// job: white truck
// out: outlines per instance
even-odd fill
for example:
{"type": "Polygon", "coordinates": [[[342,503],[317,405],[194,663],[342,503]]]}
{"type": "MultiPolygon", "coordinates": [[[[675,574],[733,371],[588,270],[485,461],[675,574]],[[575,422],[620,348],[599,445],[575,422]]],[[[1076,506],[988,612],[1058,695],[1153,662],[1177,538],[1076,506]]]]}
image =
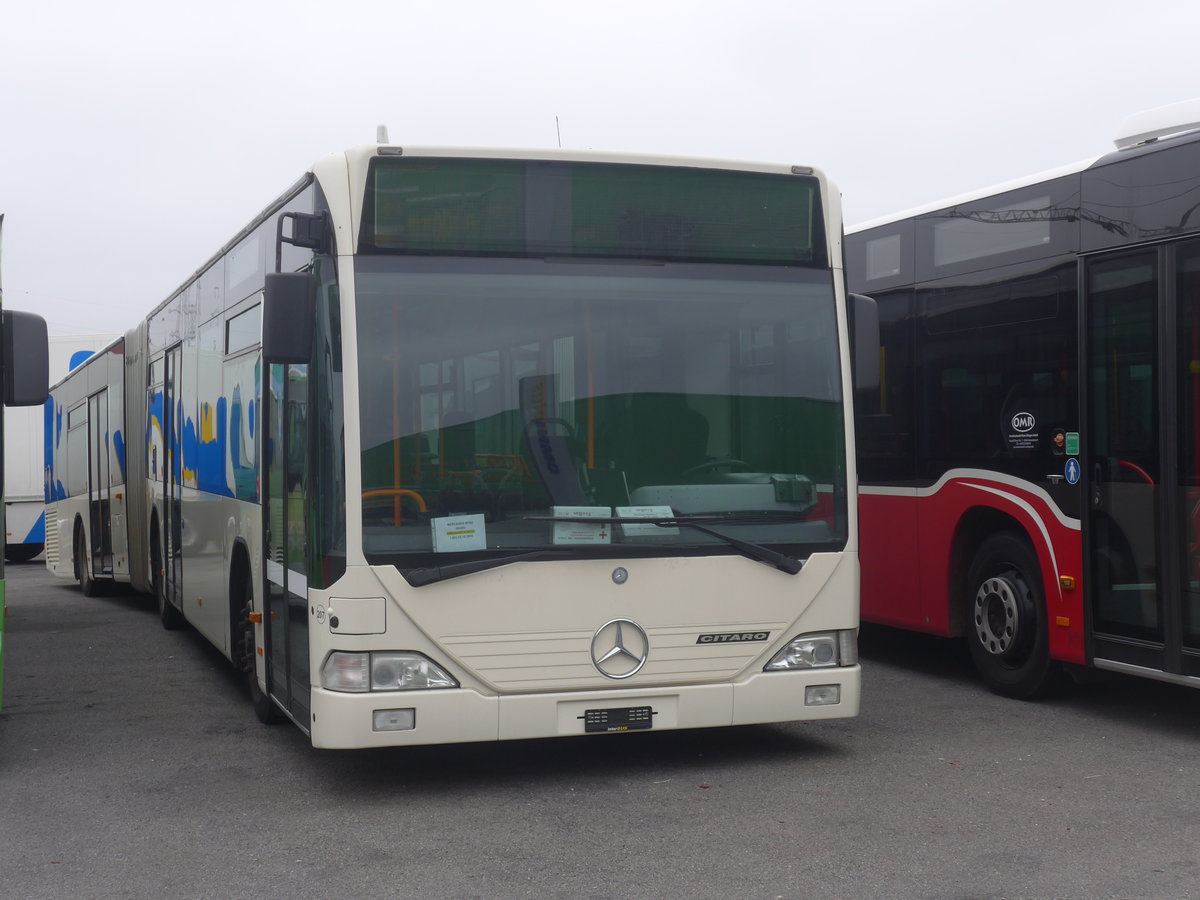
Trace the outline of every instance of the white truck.
{"type": "MultiPolygon", "coordinates": [[[[4,433],[4,488],[6,535],[4,555],[8,562],[29,562],[43,551],[45,536],[45,507],[46,435],[54,424],[46,407],[10,408],[7,412],[4,433]]],[[[116,334],[52,336],[49,340],[49,383],[56,383],[95,352],[118,339],[116,334]]]]}

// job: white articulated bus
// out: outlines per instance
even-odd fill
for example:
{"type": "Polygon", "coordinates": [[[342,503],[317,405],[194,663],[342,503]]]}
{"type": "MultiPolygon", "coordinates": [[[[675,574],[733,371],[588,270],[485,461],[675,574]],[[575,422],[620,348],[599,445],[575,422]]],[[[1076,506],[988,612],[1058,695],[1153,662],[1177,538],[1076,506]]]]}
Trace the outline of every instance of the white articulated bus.
{"type": "Polygon", "coordinates": [[[119,580],[156,594],[165,626],[190,623],[246,672],[258,716],[291,718],[318,747],[351,748],[669,729],[854,716],[859,708],[857,537],[849,325],[870,335],[871,303],[846,304],[838,192],[819,171],[801,167],[560,151],[488,151],[371,145],[324,158],[124,338],[55,387],[53,481],[63,489],[53,508],[47,566],[93,590],[119,580]]]}
{"type": "MultiPolygon", "coordinates": [[[[45,538],[45,475],[48,460],[47,451],[51,441],[52,415],[49,408],[28,407],[18,412],[9,412],[4,433],[5,559],[11,562],[27,562],[42,552],[45,538]]],[[[118,335],[72,335],[48,337],[50,378],[56,380],[64,376],[98,349],[111,343],[118,335]]]]}

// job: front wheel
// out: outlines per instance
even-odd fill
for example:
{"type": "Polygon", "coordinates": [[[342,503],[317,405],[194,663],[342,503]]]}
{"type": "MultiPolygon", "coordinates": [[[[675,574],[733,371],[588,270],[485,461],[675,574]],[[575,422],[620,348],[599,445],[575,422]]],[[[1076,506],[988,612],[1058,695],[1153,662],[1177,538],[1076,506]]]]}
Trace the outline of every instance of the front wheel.
{"type": "Polygon", "coordinates": [[[1001,532],[986,539],[976,553],[968,570],[967,595],[966,638],[974,665],[990,688],[998,694],[1019,699],[1032,699],[1045,693],[1052,683],[1056,668],[1049,655],[1047,615],[1041,572],[1035,553],[1026,541],[1014,534],[1001,532]]]}

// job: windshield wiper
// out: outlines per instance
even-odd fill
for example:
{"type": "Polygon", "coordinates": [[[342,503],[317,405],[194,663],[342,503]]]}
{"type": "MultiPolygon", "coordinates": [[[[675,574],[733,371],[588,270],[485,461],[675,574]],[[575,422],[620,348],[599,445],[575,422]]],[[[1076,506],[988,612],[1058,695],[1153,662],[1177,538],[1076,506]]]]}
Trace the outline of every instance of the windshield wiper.
{"type": "MultiPolygon", "coordinates": [[[[768,509],[766,510],[736,510],[690,513],[668,519],[672,522],[682,521],[699,524],[715,523],[735,525],[747,525],[801,522],[809,520],[810,512],[787,509],[768,509]]],[[[655,519],[642,519],[630,517],[619,521],[632,522],[653,522],[655,519]]]]}
{"type": "Polygon", "coordinates": [[[744,513],[731,512],[726,514],[689,515],[657,518],[649,517],[587,517],[525,516],[525,520],[595,524],[634,524],[693,528],[728,544],[748,558],[765,564],[791,575],[799,573],[804,565],[801,561],[769,548],[733,537],[708,527],[708,523],[735,524],[759,524],[765,521],[795,521],[799,519],[752,512],[744,513]]]}
{"type": "MultiPolygon", "coordinates": [[[[806,515],[782,511],[734,511],[724,513],[693,515],[659,518],[625,517],[591,518],[542,516],[526,516],[525,520],[598,524],[635,524],[693,528],[732,546],[745,556],[791,575],[799,573],[803,565],[801,561],[763,546],[735,538],[708,527],[708,523],[736,524],[760,524],[764,522],[801,521],[806,515]]],[[[419,587],[457,577],[476,573],[517,562],[564,558],[578,553],[577,547],[547,548],[506,556],[468,561],[415,569],[404,576],[411,586],[419,587]]]]}

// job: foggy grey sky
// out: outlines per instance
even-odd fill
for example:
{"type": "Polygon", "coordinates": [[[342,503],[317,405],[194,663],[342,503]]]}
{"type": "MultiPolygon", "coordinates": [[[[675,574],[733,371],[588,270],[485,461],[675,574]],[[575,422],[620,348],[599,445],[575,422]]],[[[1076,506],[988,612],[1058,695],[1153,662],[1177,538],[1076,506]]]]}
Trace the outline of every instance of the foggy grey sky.
{"type": "Polygon", "coordinates": [[[1139,110],[1200,96],[1195,54],[1200,6],[1188,0],[1123,3],[1107,0],[843,2],[612,0],[603,3],[368,0],[211,0],[185,5],[165,0],[44,0],[6,4],[0,16],[0,212],[4,213],[3,286],[6,306],[41,312],[54,335],[120,331],[135,324],[320,156],[374,139],[376,124],[387,124],[393,144],[554,147],[558,115],[563,146],[816,164],[839,184],[848,224],[1109,152],[1118,122],[1139,110]]]}

